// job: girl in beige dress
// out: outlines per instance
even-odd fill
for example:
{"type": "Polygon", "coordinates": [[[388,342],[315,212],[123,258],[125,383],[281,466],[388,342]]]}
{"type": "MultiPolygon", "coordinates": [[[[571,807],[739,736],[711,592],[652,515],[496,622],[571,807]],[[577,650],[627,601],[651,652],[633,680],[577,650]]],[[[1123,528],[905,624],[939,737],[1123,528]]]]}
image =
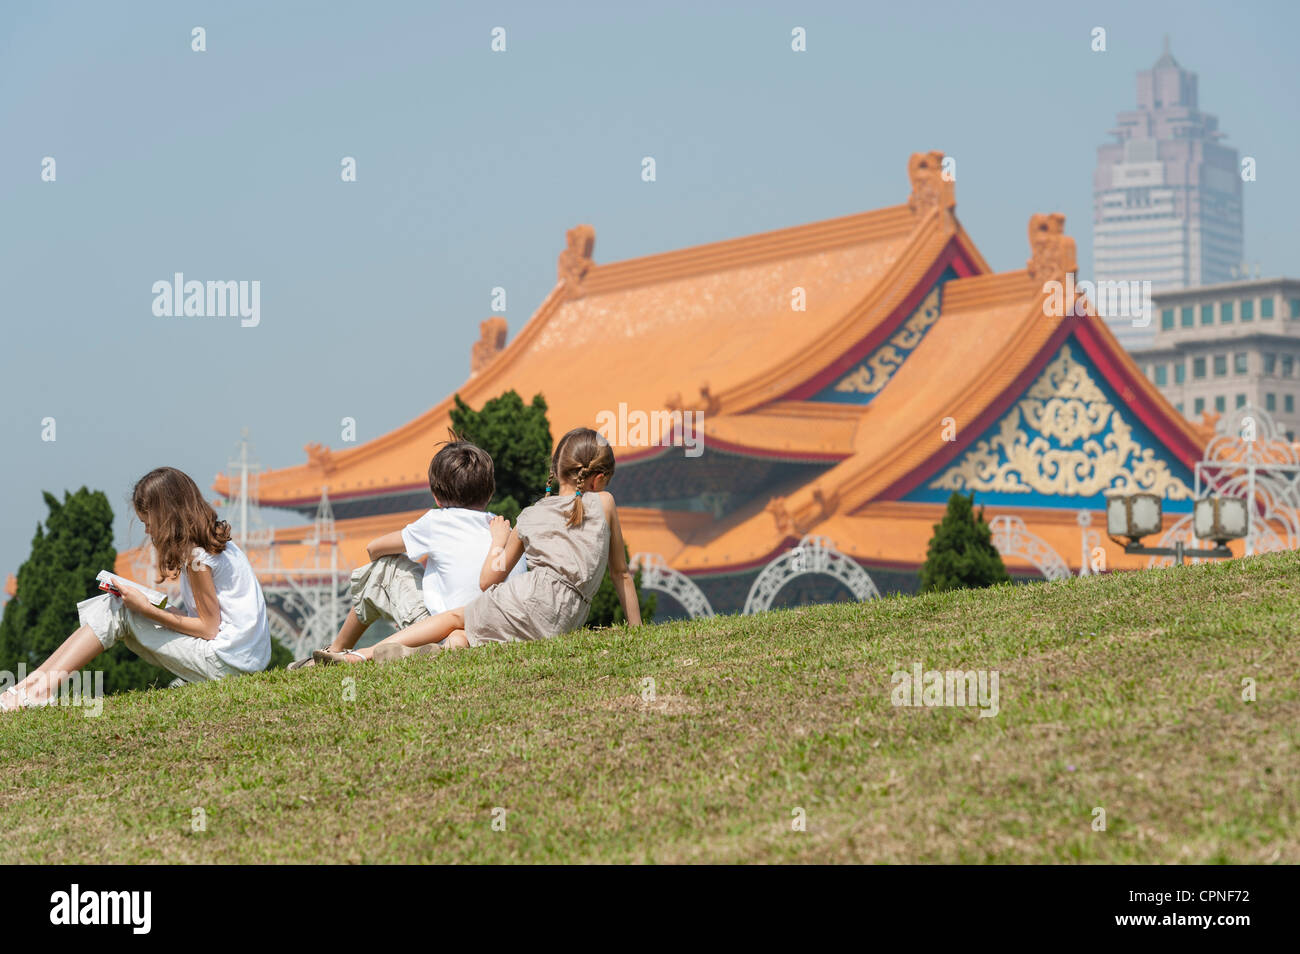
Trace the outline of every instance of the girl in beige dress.
{"type": "Polygon", "coordinates": [[[614,475],[615,460],[609,443],[591,428],[577,428],[564,435],[555,448],[546,498],[522,511],[513,531],[505,517],[495,517],[491,523],[492,545],[479,576],[484,592],[470,604],[421,620],[356,656],[319,651],[313,657],[323,663],[393,658],[421,651],[548,638],[578,629],[586,621],[591,600],[608,567],[619,600],[630,625],[641,625],[638,602],[613,496],[605,489],[614,475]],[[529,572],[506,579],[522,555],[526,557],[529,572]]]}

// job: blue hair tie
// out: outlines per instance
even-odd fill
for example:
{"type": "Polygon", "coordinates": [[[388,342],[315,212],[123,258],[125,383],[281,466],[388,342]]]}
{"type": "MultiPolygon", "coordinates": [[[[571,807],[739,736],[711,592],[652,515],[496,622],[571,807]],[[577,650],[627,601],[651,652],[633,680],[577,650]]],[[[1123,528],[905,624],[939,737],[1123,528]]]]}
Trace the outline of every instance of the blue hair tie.
{"type": "Polygon", "coordinates": [[[579,490],[576,491],[575,496],[580,498],[583,494],[583,491],[579,489],[579,490]]]}

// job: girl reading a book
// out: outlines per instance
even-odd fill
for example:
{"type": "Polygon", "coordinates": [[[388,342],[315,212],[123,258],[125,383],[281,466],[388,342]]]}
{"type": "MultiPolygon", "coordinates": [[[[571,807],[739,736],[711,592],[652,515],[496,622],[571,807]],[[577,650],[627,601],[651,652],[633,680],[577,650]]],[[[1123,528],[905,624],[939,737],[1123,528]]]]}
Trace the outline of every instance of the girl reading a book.
{"type": "Polygon", "coordinates": [[[77,604],[80,625],[46,661],[23,680],[0,695],[0,711],[49,705],[62,681],[120,640],[141,658],[178,676],[183,682],[201,682],[264,669],[270,661],[271,649],[265,599],[247,557],[231,540],[230,524],[220,520],[191,477],[176,469],[165,467],[152,470],[135,484],[131,502],[156,550],[161,582],[180,578],[181,606],[164,608],[153,604],[149,591],[124,581],[109,592],[77,604]]]}

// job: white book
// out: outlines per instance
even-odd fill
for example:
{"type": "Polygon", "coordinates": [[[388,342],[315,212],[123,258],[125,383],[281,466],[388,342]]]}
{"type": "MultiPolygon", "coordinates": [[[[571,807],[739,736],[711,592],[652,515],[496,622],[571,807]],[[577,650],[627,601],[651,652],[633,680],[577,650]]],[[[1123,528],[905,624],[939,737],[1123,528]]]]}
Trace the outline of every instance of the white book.
{"type": "Polygon", "coordinates": [[[168,599],[165,593],[147,587],[107,571],[100,571],[96,578],[102,590],[107,586],[114,587],[120,591],[126,587],[130,587],[143,593],[151,604],[159,608],[166,608],[168,599]]]}

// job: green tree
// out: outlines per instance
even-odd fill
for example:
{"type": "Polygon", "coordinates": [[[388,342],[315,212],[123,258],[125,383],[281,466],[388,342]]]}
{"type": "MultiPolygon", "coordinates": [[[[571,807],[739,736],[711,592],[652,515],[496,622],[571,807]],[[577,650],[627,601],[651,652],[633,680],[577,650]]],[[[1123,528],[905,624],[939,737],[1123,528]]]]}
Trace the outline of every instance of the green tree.
{"type": "MultiPolygon", "coordinates": [[[[0,668],[15,673],[20,663],[30,670],[40,664],[79,626],[76,603],[99,593],[95,579],[98,571],[113,569],[117,555],[112,542],[113,513],[105,493],[82,488],[74,493],[65,492],[62,503],[52,493],[43,493],[49,513],[44,525],[38,524],[29,559],[20,566],[17,576],[17,595],[6,604],[0,623],[0,668]]],[[[172,675],[139,659],[120,643],[91,662],[90,669],[104,672],[104,690],[111,693],[169,683],[172,675]]]]}
{"type": "Polygon", "coordinates": [[[493,513],[505,516],[514,524],[521,510],[543,495],[549,471],[552,442],[547,415],[547,404],[540,393],[527,406],[513,389],[485,403],[481,410],[472,410],[457,393],[450,414],[454,431],[462,439],[470,441],[487,452],[494,461],[496,490],[488,509],[493,513]]]}
{"type": "MultiPolygon", "coordinates": [[[[586,626],[592,628],[624,624],[627,620],[620,603],[611,577],[607,571],[604,579],[592,599],[586,626]]],[[[643,624],[651,622],[657,603],[657,594],[644,592],[641,588],[642,575],[639,567],[634,573],[634,583],[643,624]]],[[[628,558],[628,547],[624,546],[625,558],[628,558]]]]}
{"type": "Polygon", "coordinates": [[[271,645],[271,657],[267,666],[267,670],[284,668],[294,661],[293,653],[288,649],[273,636],[270,639],[271,645]]]}
{"type": "Polygon", "coordinates": [[[1010,581],[1010,577],[998,551],[991,542],[991,529],[984,519],[983,507],[975,515],[973,492],[970,496],[954,493],[949,498],[945,515],[939,524],[934,525],[935,533],[929,543],[927,558],[921,569],[921,592],[966,588],[979,588],[1010,581]]]}
{"type": "MultiPolygon", "coordinates": [[[[457,394],[451,414],[453,429],[460,438],[473,442],[493,456],[497,490],[488,509],[515,522],[521,510],[543,496],[550,469],[552,442],[545,399],[538,393],[527,406],[513,389],[486,402],[480,411],[473,410],[457,394]]],[[[593,598],[587,627],[606,626],[627,621],[608,573],[593,598]]],[[[656,604],[656,596],[643,594],[640,589],[641,575],[638,570],[634,576],[643,622],[650,623],[656,604]]]]}

